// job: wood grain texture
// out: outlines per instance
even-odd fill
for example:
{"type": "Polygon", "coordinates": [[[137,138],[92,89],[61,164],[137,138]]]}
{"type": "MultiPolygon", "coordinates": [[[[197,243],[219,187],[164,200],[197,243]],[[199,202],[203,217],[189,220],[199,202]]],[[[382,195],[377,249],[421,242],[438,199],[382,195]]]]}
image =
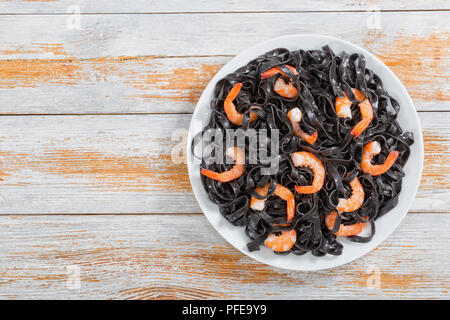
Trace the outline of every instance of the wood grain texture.
{"type": "MultiPolygon", "coordinates": [[[[191,114],[165,115],[151,115],[81,116],[14,116],[0,117],[0,213],[10,214],[55,213],[119,213],[200,212],[192,193],[185,164],[172,162],[173,147],[184,147],[183,136],[187,131],[191,118],[191,114]]],[[[449,113],[427,113],[419,113],[425,136],[425,166],[420,190],[412,208],[413,211],[450,211],[448,194],[450,187],[450,167],[447,160],[450,155],[450,138],[449,113]]]]}
{"type": "Polygon", "coordinates": [[[60,15],[0,16],[0,28],[7,30],[13,26],[16,36],[12,37],[7,33],[0,33],[0,94],[2,98],[0,114],[60,114],[183,112],[191,112],[202,90],[217,71],[234,55],[260,41],[285,34],[317,32],[317,21],[321,22],[321,33],[336,36],[367,48],[382,59],[399,77],[406,86],[415,102],[418,110],[450,110],[449,82],[450,62],[450,27],[447,22],[450,17],[450,12],[383,13],[381,17],[381,29],[367,30],[366,22],[368,17],[366,13],[323,13],[214,14],[88,15],[81,17],[81,30],[71,29],[66,26],[69,17],[60,15]],[[229,34],[240,34],[230,38],[229,34]],[[286,25],[285,20],[294,22],[286,25]]]}
{"type": "Polygon", "coordinates": [[[450,112],[449,94],[450,38],[449,11],[450,0],[348,0],[340,2],[330,0],[274,1],[214,1],[20,0],[0,0],[0,114],[44,114],[48,116],[0,116],[0,298],[119,299],[208,299],[383,298],[450,298],[449,266],[450,188],[450,112]],[[191,114],[126,115],[130,113],[191,113],[203,89],[216,71],[234,56],[254,44],[279,35],[315,32],[335,36],[365,47],[383,60],[403,81],[420,111],[440,111],[420,113],[425,142],[425,165],[420,190],[411,211],[397,230],[381,246],[357,261],[330,271],[301,273],[275,269],[253,261],[232,247],[210,226],[193,197],[185,165],[172,162],[171,152],[189,125],[191,114]],[[81,274],[81,289],[69,289],[67,267],[78,267],[81,274]],[[367,288],[369,268],[380,269],[380,289],[367,288]],[[379,29],[370,29],[367,23],[375,14],[367,8],[383,10],[379,29]],[[52,116],[48,114],[112,114],[118,115],[52,116]],[[431,10],[427,12],[395,12],[399,10],[431,10]],[[81,16],[71,15],[80,8],[81,16]],[[80,28],[73,24],[79,18],[80,28]]]}
{"type": "Polygon", "coordinates": [[[193,57],[171,58],[140,57],[99,58],[83,60],[10,60],[0,61],[0,94],[4,103],[0,107],[1,112],[5,114],[37,114],[41,113],[54,114],[135,113],[161,112],[165,113],[184,112],[193,112],[197,101],[205,87],[215,74],[231,57],[221,56],[219,57],[193,57]]]}
{"type": "Polygon", "coordinates": [[[144,212],[148,211],[167,212],[198,209],[192,195],[185,165],[172,162],[171,151],[178,141],[171,142],[172,134],[179,128],[188,128],[190,115],[154,115],[152,116],[74,116],[8,117],[0,118],[6,126],[0,129],[2,138],[1,146],[0,169],[3,187],[1,191],[1,206],[4,213],[46,213],[57,212],[78,213],[115,212],[144,212]],[[17,138],[14,143],[10,142],[13,135],[17,138]],[[7,139],[9,129],[12,135],[7,139]],[[18,189],[22,190],[21,194],[16,193],[18,189]]]}
{"type": "Polygon", "coordinates": [[[0,0],[0,12],[5,13],[64,13],[73,11],[70,6],[79,6],[81,12],[86,13],[150,13],[173,12],[231,12],[304,11],[351,11],[372,10],[376,8],[380,10],[405,10],[450,9],[450,0],[404,0],[400,1],[390,0],[348,0],[344,1],[324,0],[296,0],[275,2],[267,0],[228,1],[212,0],[205,1],[199,0],[185,1],[181,0],[159,1],[137,0],[130,1],[110,0],[21,0],[17,1],[11,0],[0,0]]]}
{"type": "Polygon", "coordinates": [[[443,214],[409,214],[395,232],[379,247],[360,259],[335,269],[316,272],[296,272],[273,268],[252,260],[224,241],[202,215],[162,216],[63,216],[36,216],[30,217],[0,216],[0,298],[55,298],[62,299],[83,298],[96,299],[213,299],[225,298],[236,299],[321,299],[325,297],[337,299],[397,298],[420,298],[426,299],[449,298],[450,279],[449,242],[450,216],[443,214]],[[80,269],[81,283],[80,289],[68,289],[67,284],[69,266],[76,266],[80,269]],[[366,287],[369,277],[374,276],[373,269],[379,267],[380,289],[366,287]]]}
{"type": "MultiPolygon", "coordinates": [[[[393,41],[413,37],[428,37],[435,33],[446,35],[448,40],[450,12],[389,12],[381,14],[380,29],[369,29],[368,22],[370,15],[364,12],[346,13],[324,12],[314,13],[292,13],[180,14],[173,15],[157,14],[150,15],[144,14],[122,14],[108,15],[96,14],[81,16],[80,29],[71,28],[69,15],[0,15],[0,28],[15,28],[15,37],[5,32],[0,34],[0,42],[2,53],[0,59],[20,58],[25,59],[85,59],[107,57],[171,56],[235,55],[252,45],[274,37],[289,34],[318,32],[317,26],[320,22],[320,33],[332,35],[364,46],[366,41],[393,41]]],[[[400,56],[406,52],[396,51],[400,56]]]]}

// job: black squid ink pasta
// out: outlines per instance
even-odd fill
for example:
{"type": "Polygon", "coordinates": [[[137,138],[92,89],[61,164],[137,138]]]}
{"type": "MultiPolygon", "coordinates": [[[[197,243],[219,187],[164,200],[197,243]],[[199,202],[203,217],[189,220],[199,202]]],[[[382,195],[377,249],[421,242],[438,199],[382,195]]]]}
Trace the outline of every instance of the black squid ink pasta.
{"type": "MultiPolygon", "coordinates": [[[[301,255],[310,252],[316,256],[342,254],[343,246],[339,241],[341,235],[354,242],[369,242],[375,233],[375,221],[397,205],[404,175],[403,168],[410,154],[410,146],[414,142],[412,132],[403,132],[396,119],[400,109],[399,103],[389,95],[381,80],[373,71],[366,68],[364,55],[344,53],[335,54],[327,45],[320,50],[300,50],[294,51],[278,48],[256,58],[219,81],[215,87],[213,98],[210,103],[211,113],[208,124],[199,135],[211,128],[223,132],[223,141],[211,142],[226,145],[226,129],[241,129],[244,133],[250,129],[258,135],[261,129],[267,129],[267,145],[270,149],[271,130],[279,130],[278,150],[269,150],[270,154],[278,157],[278,169],[274,174],[264,175],[262,169],[271,165],[264,161],[249,162],[248,157],[258,152],[259,145],[255,148],[246,143],[243,155],[234,152],[236,165],[225,159],[234,155],[224,150],[222,164],[202,156],[202,182],[210,200],[217,204],[222,215],[233,225],[243,227],[249,239],[248,246],[249,251],[259,250],[261,245],[266,245],[276,253],[301,255]],[[295,109],[300,115],[299,128],[295,128],[289,112],[295,109]],[[352,106],[339,114],[338,100],[352,106]],[[295,165],[294,153],[300,154],[305,165],[295,165]],[[367,160],[365,152],[370,145],[375,150],[367,160]],[[356,210],[339,210],[345,202],[356,210]],[[357,235],[361,230],[367,227],[366,236],[357,235]],[[243,164],[237,164],[239,156],[243,156],[243,164]]],[[[193,139],[192,152],[198,139],[193,139]]]]}

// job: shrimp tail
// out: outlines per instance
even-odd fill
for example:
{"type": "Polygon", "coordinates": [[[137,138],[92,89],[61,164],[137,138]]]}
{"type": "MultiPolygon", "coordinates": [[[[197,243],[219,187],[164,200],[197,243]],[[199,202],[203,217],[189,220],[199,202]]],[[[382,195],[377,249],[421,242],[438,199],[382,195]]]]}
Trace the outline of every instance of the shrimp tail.
{"type": "Polygon", "coordinates": [[[292,220],[295,214],[295,198],[293,193],[287,188],[279,184],[277,184],[275,192],[275,196],[276,195],[287,202],[287,221],[288,221],[292,220]]]}
{"type": "Polygon", "coordinates": [[[311,144],[314,144],[318,137],[318,131],[316,130],[313,135],[308,135],[306,138],[306,135],[304,139],[307,143],[311,144]]]}
{"type": "Polygon", "coordinates": [[[371,121],[372,120],[368,121],[364,119],[363,119],[355,125],[353,129],[351,130],[350,134],[353,135],[354,139],[355,139],[361,135],[364,130],[368,127],[371,121]]]}
{"type": "Polygon", "coordinates": [[[242,87],[242,83],[236,83],[229,92],[226,98],[228,100],[233,101],[238,95],[242,87]]]}
{"type": "MultiPolygon", "coordinates": [[[[274,67],[262,73],[261,74],[261,79],[266,79],[273,76],[277,74],[281,74],[284,76],[288,76],[278,67],[274,67]]],[[[298,75],[298,74],[297,70],[293,67],[289,65],[283,65],[286,67],[290,70],[293,74],[298,75]]]]}
{"type": "Polygon", "coordinates": [[[211,179],[216,180],[220,180],[220,173],[218,173],[208,169],[202,168],[200,172],[203,175],[211,179]]]}
{"type": "Polygon", "coordinates": [[[370,124],[373,118],[373,109],[371,104],[369,101],[369,99],[365,99],[363,102],[359,103],[360,111],[361,109],[362,120],[352,129],[351,133],[354,137],[355,140],[370,124]]]}
{"type": "Polygon", "coordinates": [[[275,75],[279,73],[283,73],[278,69],[280,68],[273,68],[268,70],[263,73],[261,73],[261,79],[266,79],[275,75]]]}
{"type": "Polygon", "coordinates": [[[287,201],[287,221],[289,221],[293,219],[295,215],[295,201],[293,197],[292,199],[287,201]]]}
{"type": "Polygon", "coordinates": [[[391,151],[386,159],[385,164],[386,166],[390,168],[396,161],[399,155],[399,152],[397,151],[391,151]]]}

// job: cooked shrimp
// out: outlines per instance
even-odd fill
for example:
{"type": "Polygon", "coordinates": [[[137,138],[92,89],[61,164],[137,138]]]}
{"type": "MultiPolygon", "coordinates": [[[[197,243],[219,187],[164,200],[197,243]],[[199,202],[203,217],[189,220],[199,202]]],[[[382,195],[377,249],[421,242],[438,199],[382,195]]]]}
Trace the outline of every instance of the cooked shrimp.
{"type": "MultiPolygon", "coordinates": [[[[291,79],[288,84],[283,78],[278,78],[275,82],[274,87],[274,91],[281,96],[287,98],[294,98],[298,96],[298,91],[296,87],[292,83],[291,79]]],[[[261,74],[261,79],[265,79],[280,73],[285,76],[288,75],[282,71],[279,67],[274,67],[265,72],[261,74]]],[[[299,75],[297,71],[294,67],[288,65],[284,65],[292,71],[295,75],[299,75]]]]}
{"type": "Polygon", "coordinates": [[[278,78],[275,82],[274,87],[274,91],[281,96],[287,98],[292,98],[290,99],[297,97],[298,91],[292,83],[292,80],[288,83],[286,83],[284,79],[280,78],[278,78]]]}
{"type": "Polygon", "coordinates": [[[354,136],[355,139],[369,126],[373,118],[373,109],[371,104],[368,99],[365,99],[364,101],[358,104],[359,105],[362,117],[362,120],[356,124],[350,133],[354,136]]]}
{"type": "MultiPolygon", "coordinates": [[[[345,92],[346,91],[343,91],[344,97],[336,97],[335,104],[336,112],[338,116],[338,117],[345,118],[352,118],[351,109],[352,103],[345,92]]],[[[362,101],[365,97],[363,93],[359,90],[353,88],[352,91],[355,96],[357,100],[362,101]]]]}
{"type": "Polygon", "coordinates": [[[234,159],[235,164],[232,169],[220,173],[207,169],[201,169],[201,173],[211,179],[216,180],[222,182],[228,182],[237,179],[245,173],[244,162],[245,164],[245,154],[240,148],[236,147],[231,147],[226,150],[226,156],[234,159]]]}
{"type": "MultiPolygon", "coordinates": [[[[275,67],[268,70],[261,74],[261,79],[265,79],[280,73],[285,76],[287,76],[287,74],[282,71],[279,67],[275,67]]],[[[299,74],[295,68],[289,65],[283,65],[286,67],[294,74],[297,75],[299,74]]]]}
{"type": "MultiPolygon", "coordinates": [[[[237,111],[233,101],[238,95],[242,87],[242,83],[236,83],[233,87],[229,92],[225,99],[224,104],[224,110],[228,118],[233,124],[241,126],[243,122],[244,114],[237,111]]],[[[250,122],[256,120],[257,116],[257,114],[251,111],[250,116],[250,122]]]]}
{"type": "Polygon", "coordinates": [[[284,252],[290,250],[295,243],[297,238],[297,234],[295,230],[293,229],[294,230],[287,231],[283,231],[282,230],[281,235],[278,236],[273,233],[269,235],[266,239],[264,243],[266,246],[274,251],[279,252],[284,252]]]}
{"type": "Polygon", "coordinates": [[[325,171],[323,163],[314,155],[308,152],[294,152],[291,156],[294,166],[299,167],[301,166],[310,168],[312,171],[314,176],[313,181],[311,186],[295,186],[295,190],[299,193],[310,194],[317,192],[322,188],[325,178],[325,171]]]}
{"type": "MultiPolygon", "coordinates": [[[[279,184],[276,184],[276,188],[274,194],[279,197],[283,200],[287,201],[287,221],[291,221],[295,214],[295,201],[294,194],[287,188],[279,184]]],[[[250,207],[254,210],[260,211],[264,210],[265,203],[265,199],[257,199],[252,196],[250,207]]],[[[270,184],[271,183],[267,183],[264,187],[257,187],[255,190],[257,193],[263,196],[267,196],[270,184]]]]}
{"type": "Polygon", "coordinates": [[[369,174],[373,176],[380,175],[384,173],[390,169],[395,162],[398,157],[399,153],[398,151],[391,151],[383,164],[375,165],[372,164],[371,161],[373,157],[381,152],[381,147],[379,141],[372,141],[367,143],[363,148],[362,160],[360,166],[362,171],[369,174]]]}
{"type": "MultiPolygon", "coordinates": [[[[258,199],[252,196],[250,206],[253,210],[260,211],[264,210],[265,204],[265,200],[267,199],[258,199]]],[[[267,196],[270,184],[271,183],[267,183],[264,187],[256,187],[255,189],[256,193],[257,193],[262,196],[267,196]]]]}
{"type": "MultiPolygon", "coordinates": [[[[341,224],[338,231],[334,233],[335,235],[344,236],[344,237],[356,235],[362,232],[366,225],[366,223],[361,222],[357,222],[357,223],[350,225],[343,225],[341,224]]],[[[337,213],[333,211],[330,214],[325,217],[325,221],[326,225],[329,230],[332,230],[334,226],[336,218],[337,218],[337,213]]]]}
{"type": "MultiPolygon", "coordinates": [[[[357,123],[350,133],[356,138],[369,126],[373,118],[373,109],[371,104],[369,101],[360,90],[352,88],[352,92],[359,101],[362,101],[358,105],[360,108],[362,119],[361,121],[357,123]]],[[[352,118],[350,107],[352,106],[352,102],[344,91],[344,97],[337,97],[335,101],[335,106],[338,117],[352,118]]]]}
{"type": "Polygon", "coordinates": [[[343,212],[350,212],[354,211],[358,209],[362,206],[364,199],[365,193],[364,195],[364,190],[358,178],[356,177],[350,182],[350,186],[352,187],[352,193],[351,197],[347,199],[341,198],[340,198],[338,203],[337,210],[343,212]]]}
{"type": "Polygon", "coordinates": [[[310,135],[305,132],[300,128],[299,123],[301,120],[303,115],[300,109],[298,108],[292,108],[287,114],[288,117],[292,125],[294,134],[299,137],[303,140],[310,144],[313,144],[316,140],[318,136],[318,134],[317,129],[313,135],[310,135]]]}
{"type": "Polygon", "coordinates": [[[274,194],[284,200],[287,201],[287,221],[289,221],[294,217],[295,213],[295,203],[294,194],[287,188],[277,183],[276,187],[275,192],[274,194]]]}

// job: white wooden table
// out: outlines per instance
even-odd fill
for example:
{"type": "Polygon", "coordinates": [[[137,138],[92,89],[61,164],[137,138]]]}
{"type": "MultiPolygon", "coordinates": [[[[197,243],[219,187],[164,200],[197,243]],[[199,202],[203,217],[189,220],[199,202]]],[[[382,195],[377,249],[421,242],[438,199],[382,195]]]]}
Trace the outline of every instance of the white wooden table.
{"type": "Polygon", "coordinates": [[[449,86],[450,52],[450,0],[364,1],[360,0],[258,1],[190,1],[104,0],[2,1],[0,6],[0,298],[104,298],[108,299],[239,298],[285,299],[306,298],[427,298],[450,298],[450,163],[450,99],[449,86]],[[338,37],[365,47],[384,61],[403,81],[415,102],[423,128],[425,143],[425,166],[420,190],[410,212],[401,225],[382,245],[357,261],[329,271],[313,272],[293,272],[272,268],[249,259],[223,240],[209,224],[199,209],[191,190],[185,165],[171,162],[171,151],[181,140],[201,91],[220,67],[245,48],[268,38],[293,33],[321,33],[338,37]],[[380,288],[373,287],[374,279],[379,279],[380,288]]]}

